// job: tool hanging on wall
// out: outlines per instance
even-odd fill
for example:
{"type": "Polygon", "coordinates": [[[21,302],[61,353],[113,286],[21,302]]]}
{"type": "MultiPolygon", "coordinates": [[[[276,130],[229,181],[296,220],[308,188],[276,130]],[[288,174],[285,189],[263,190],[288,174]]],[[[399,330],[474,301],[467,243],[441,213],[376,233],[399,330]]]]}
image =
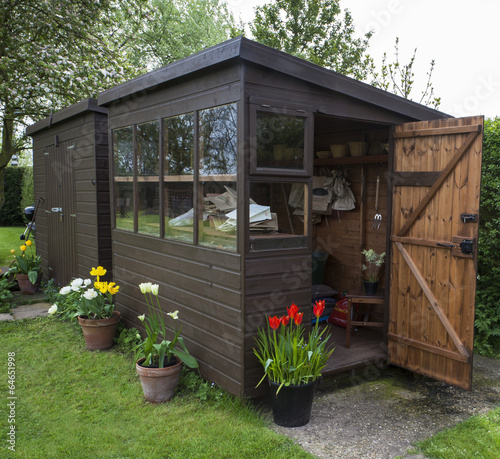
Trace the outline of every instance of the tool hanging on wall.
{"type": "Polygon", "coordinates": [[[378,206],[379,198],[380,178],[380,174],[377,174],[376,187],[375,207],[375,211],[376,213],[374,217],[374,220],[372,224],[372,229],[379,229],[382,221],[382,216],[379,212],[378,206]]]}

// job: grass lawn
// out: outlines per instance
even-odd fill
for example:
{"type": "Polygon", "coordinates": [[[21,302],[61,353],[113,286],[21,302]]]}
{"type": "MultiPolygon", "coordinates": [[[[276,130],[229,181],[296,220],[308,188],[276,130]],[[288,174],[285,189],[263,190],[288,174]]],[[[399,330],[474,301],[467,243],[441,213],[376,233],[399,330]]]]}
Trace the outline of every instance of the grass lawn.
{"type": "MultiPolygon", "coordinates": [[[[10,250],[15,249],[19,255],[20,254],[19,247],[24,243],[20,239],[21,234],[23,234],[25,230],[25,227],[0,227],[0,266],[9,266],[13,258],[10,250]]],[[[34,239],[30,237],[30,238],[34,243],[34,239]]],[[[35,248],[35,245],[31,246],[35,248]]]]}
{"type": "Polygon", "coordinates": [[[481,416],[474,416],[453,428],[443,431],[428,439],[417,444],[418,451],[423,453],[427,459],[466,459],[470,458],[495,459],[500,458],[500,408],[481,416]]]}
{"type": "Polygon", "coordinates": [[[15,407],[16,453],[10,453],[5,437],[0,444],[0,457],[41,458],[178,458],[313,458],[290,440],[268,429],[265,422],[249,407],[242,402],[207,385],[212,392],[206,401],[184,382],[191,379],[188,372],[183,373],[180,384],[185,388],[172,401],[159,405],[152,405],[144,401],[140,382],[135,372],[132,359],[116,351],[87,351],[80,328],[50,317],[29,320],[0,323],[0,346],[5,374],[0,389],[1,406],[0,429],[5,434],[9,428],[7,406],[7,354],[15,352],[15,407]]]}

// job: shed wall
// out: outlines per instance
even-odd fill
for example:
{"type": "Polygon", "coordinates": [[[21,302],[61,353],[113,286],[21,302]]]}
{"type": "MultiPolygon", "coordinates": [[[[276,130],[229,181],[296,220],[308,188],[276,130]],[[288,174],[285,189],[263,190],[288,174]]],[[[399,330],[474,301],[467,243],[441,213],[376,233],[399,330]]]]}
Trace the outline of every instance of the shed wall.
{"type": "Polygon", "coordinates": [[[57,283],[63,285],[70,281],[72,277],[88,277],[92,266],[101,265],[111,271],[110,209],[109,202],[109,172],[107,148],[107,118],[105,114],[88,111],[33,134],[34,168],[34,177],[35,199],[41,197],[45,200],[41,204],[36,217],[36,228],[37,252],[41,256],[45,280],[55,277],[57,283]],[[49,255],[49,249],[58,242],[49,243],[51,234],[53,235],[51,207],[55,205],[53,197],[57,197],[59,193],[64,193],[60,200],[75,200],[71,203],[77,217],[73,217],[66,212],[63,219],[75,219],[75,240],[66,242],[74,248],[70,251],[77,260],[68,260],[68,266],[64,265],[61,260],[49,255]],[[58,188],[52,173],[55,166],[60,174],[72,174],[73,196],[69,196],[64,189],[58,188]],[[59,165],[53,165],[47,170],[47,158],[51,154],[63,159],[59,165]],[[75,272],[68,272],[69,266],[76,266],[70,270],[75,272]],[[71,166],[71,172],[64,169],[71,166]]]}
{"type": "MultiPolygon", "coordinates": [[[[147,307],[137,284],[144,282],[159,283],[161,307],[165,313],[179,310],[179,321],[182,325],[182,335],[189,350],[199,361],[201,374],[206,378],[217,383],[233,394],[242,395],[243,365],[243,348],[241,255],[121,230],[112,229],[114,281],[120,286],[120,294],[116,296],[117,305],[127,324],[142,330],[142,324],[137,317],[147,312],[147,307]]],[[[240,99],[240,72],[238,66],[213,71],[198,78],[188,78],[174,86],[165,88],[114,104],[110,109],[109,126],[113,129],[234,102],[240,99]]]]}

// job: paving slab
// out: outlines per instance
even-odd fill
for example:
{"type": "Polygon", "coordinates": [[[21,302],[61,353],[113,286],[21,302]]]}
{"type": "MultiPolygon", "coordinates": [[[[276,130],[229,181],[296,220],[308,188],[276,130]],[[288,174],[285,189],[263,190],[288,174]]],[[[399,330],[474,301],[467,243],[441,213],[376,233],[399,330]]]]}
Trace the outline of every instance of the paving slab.
{"type": "Polygon", "coordinates": [[[14,318],[11,314],[7,313],[0,313],[0,321],[9,321],[14,320],[14,318]]]}
{"type": "Polygon", "coordinates": [[[45,302],[40,303],[36,303],[34,304],[21,306],[11,309],[11,314],[15,320],[28,318],[32,318],[42,316],[48,316],[48,310],[52,304],[45,302]]]}

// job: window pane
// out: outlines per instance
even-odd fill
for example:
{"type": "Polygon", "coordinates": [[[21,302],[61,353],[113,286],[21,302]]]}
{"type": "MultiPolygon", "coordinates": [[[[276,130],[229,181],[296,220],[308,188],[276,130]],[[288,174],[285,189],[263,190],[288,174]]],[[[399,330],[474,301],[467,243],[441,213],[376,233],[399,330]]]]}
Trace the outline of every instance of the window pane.
{"type": "Polygon", "coordinates": [[[133,202],[133,131],[131,126],[113,130],[113,147],[114,167],[115,209],[115,218],[116,228],[133,231],[133,219],[134,215],[133,202]]]}
{"type": "Polygon", "coordinates": [[[200,195],[202,199],[203,216],[199,225],[199,244],[230,250],[236,250],[237,246],[236,201],[237,139],[237,115],[236,104],[231,104],[200,111],[200,187],[200,195]]]}
{"type": "Polygon", "coordinates": [[[164,133],[164,141],[165,175],[164,179],[165,199],[165,238],[180,240],[186,242],[193,243],[193,182],[194,120],[193,113],[163,119],[164,133]]]}
{"type": "Polygon", "coordinates": [[[257,167],[270,168],[305,169],[304,158],[305,118],[296,116],[291,116],[282,114],[257,111],[257,167]]]}
{"type": "Polygon", "coordinates": [[[306,183],[268,182],[251,182],[250,187],[250,250],[257,250],[302,247],[307,247],[307,225],[304,219],[304,214],[307,214],[307,187],[306,183]]]}
{"type": "Polygon", "coordinates": [[[137,171],[138,209],[138,232],[151,235],[159,236],[160,232],[159,217],[159,123],[157,121],[142,124],[137,126],[137,171]]]}

